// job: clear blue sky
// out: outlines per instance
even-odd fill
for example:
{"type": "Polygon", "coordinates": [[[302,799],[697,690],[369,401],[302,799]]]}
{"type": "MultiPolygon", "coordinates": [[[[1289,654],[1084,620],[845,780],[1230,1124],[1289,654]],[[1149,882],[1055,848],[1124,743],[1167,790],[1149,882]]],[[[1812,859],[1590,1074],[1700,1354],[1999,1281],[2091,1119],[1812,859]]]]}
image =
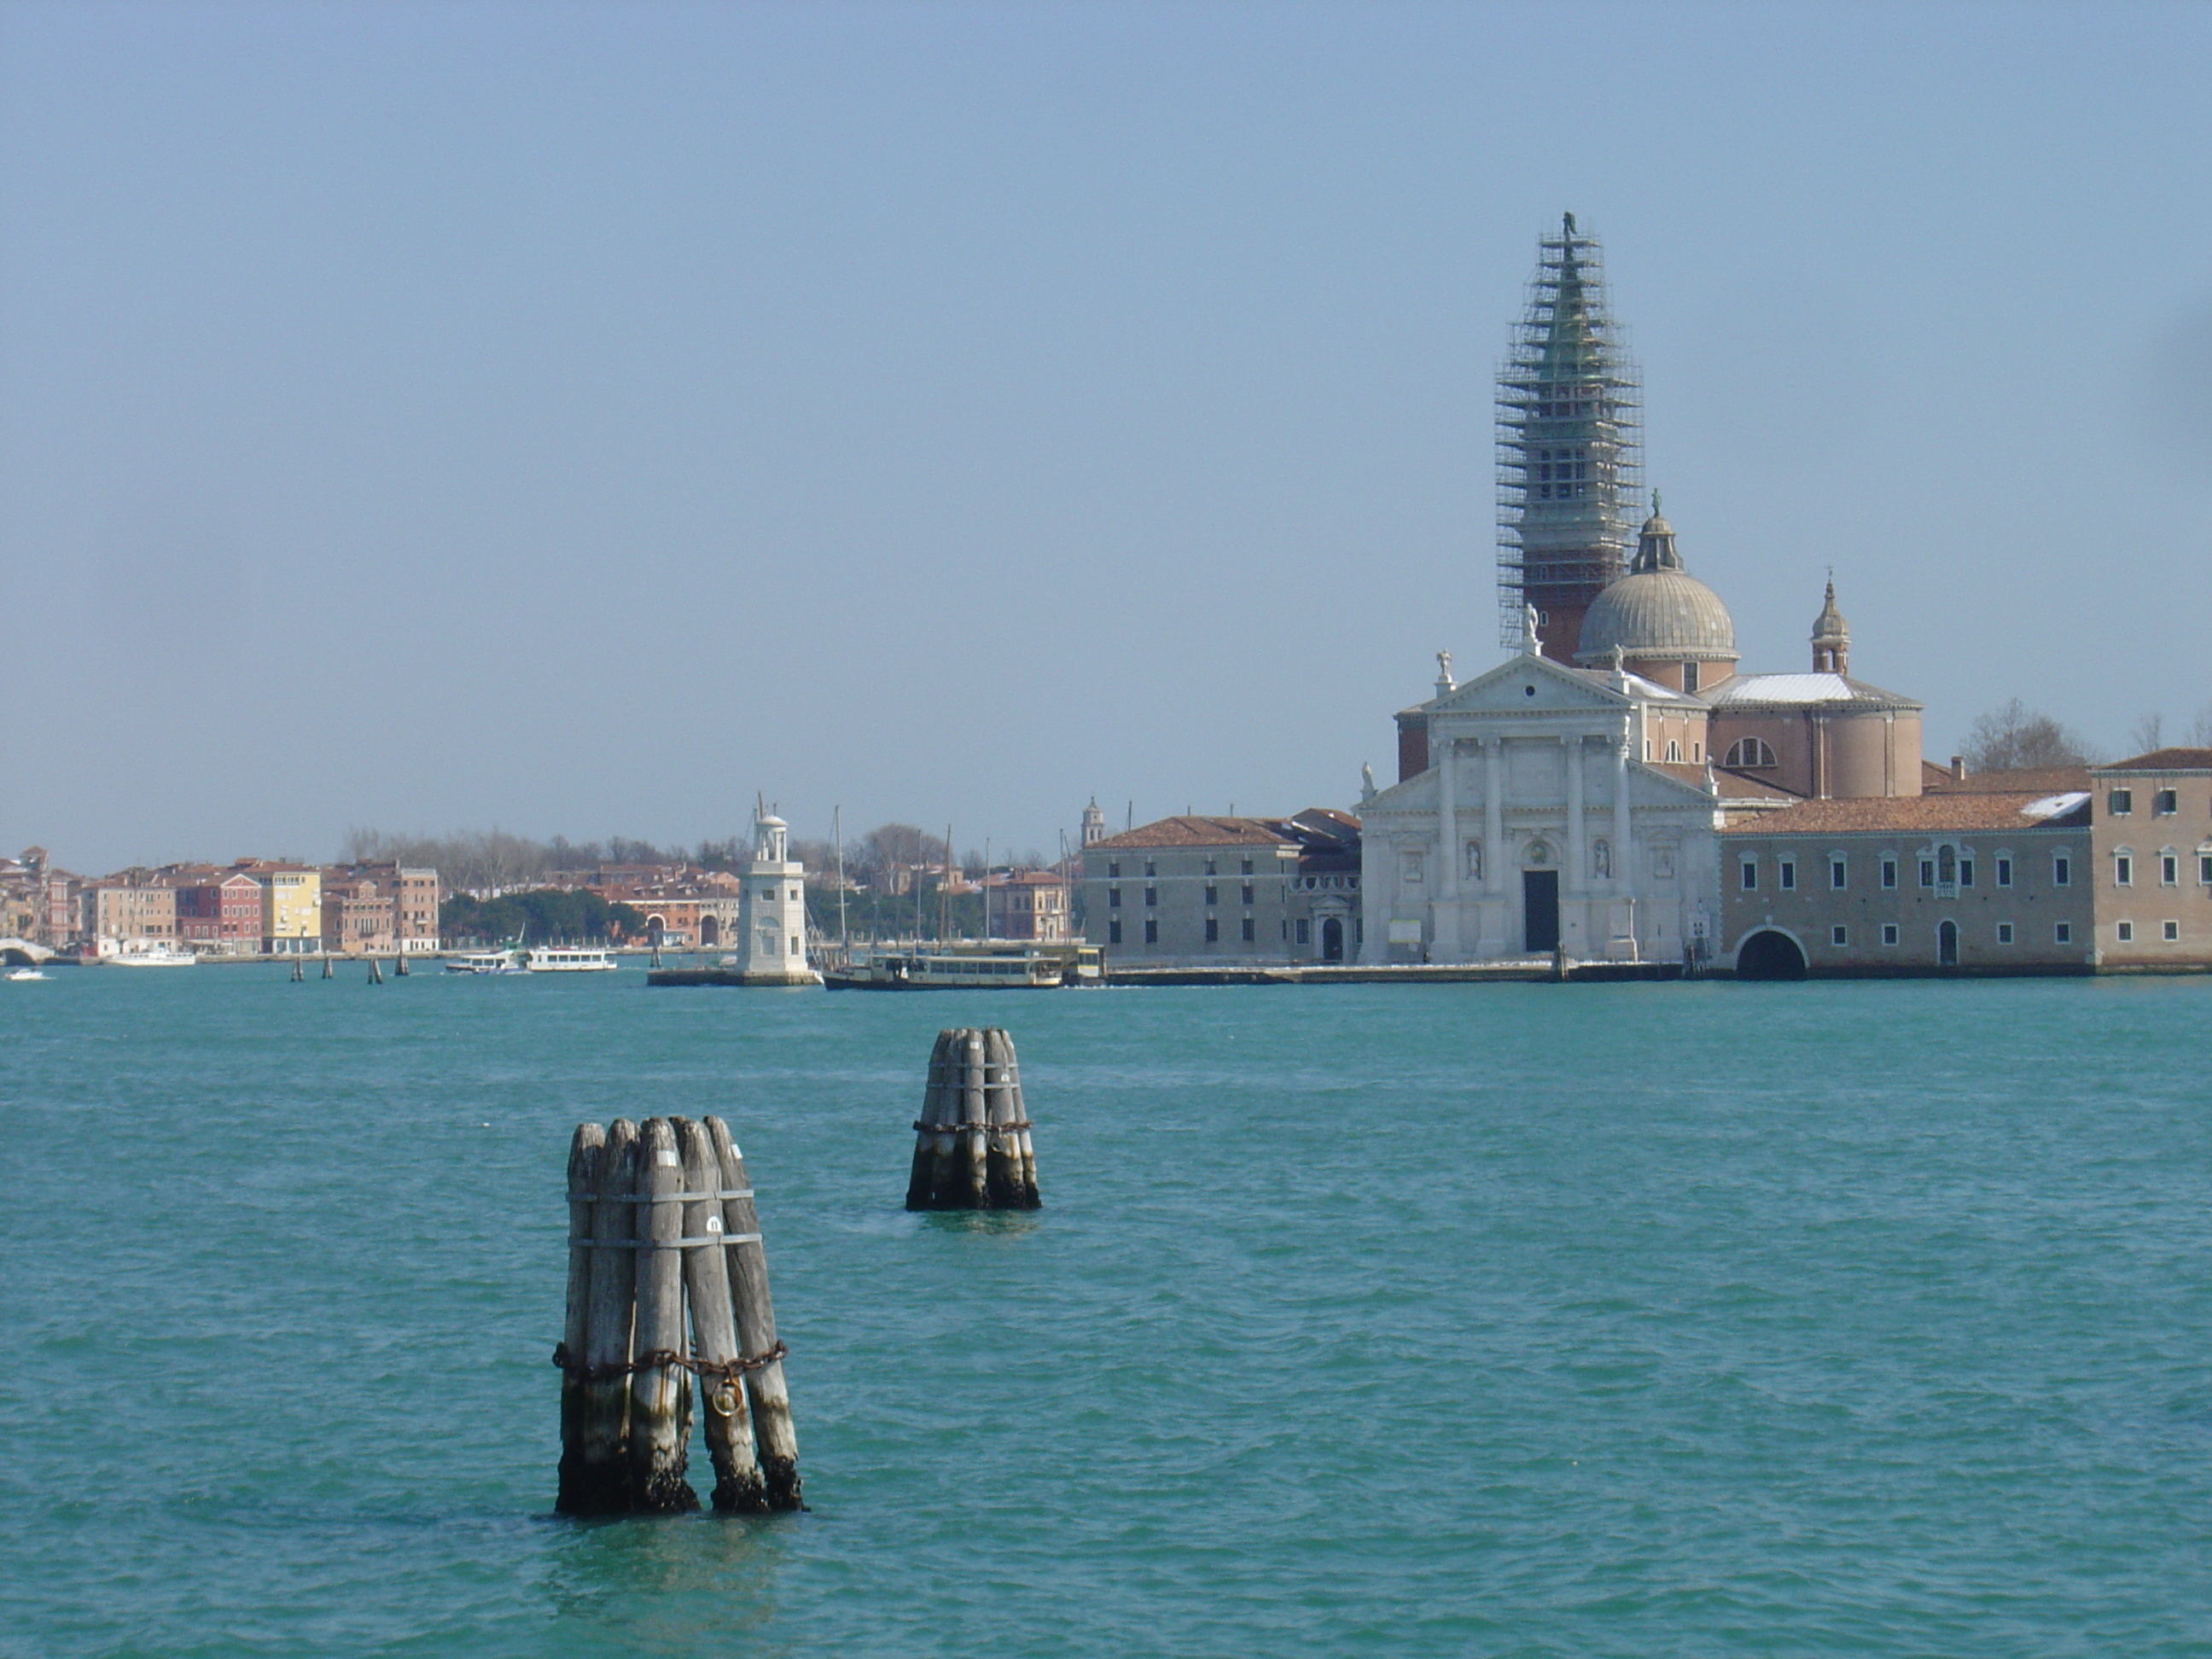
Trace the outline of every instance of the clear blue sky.
{"type": "Polygon", "coordinates": [[[1545,226],[1570,207],[1606,242],[1616,304],[1646,368],[1648,459],[1690,565],[1731,604],[1747,669],[1796,669],[1832,564],[1863,677],[1923,698],[1935,756],[1983,708],[2016,693],[2115,751],[2145,710],[2182,722],[2212,697],[2205,480],[2212,469],[2212,8],[1224,5],[100,5],[0,9],[0,847],[42,842],[73,867],[255,851],[326,857],[349,824],[696,839],[738,830],[757,788],[809,836],[899,817],[1048,853],[1094,791],[1112,816],[1349,803],[1363,760],[1389,775],[1392,711],[1425,695],[1441,647],[1469,672],[1495,654],[1491,379],[1545,226]]]}

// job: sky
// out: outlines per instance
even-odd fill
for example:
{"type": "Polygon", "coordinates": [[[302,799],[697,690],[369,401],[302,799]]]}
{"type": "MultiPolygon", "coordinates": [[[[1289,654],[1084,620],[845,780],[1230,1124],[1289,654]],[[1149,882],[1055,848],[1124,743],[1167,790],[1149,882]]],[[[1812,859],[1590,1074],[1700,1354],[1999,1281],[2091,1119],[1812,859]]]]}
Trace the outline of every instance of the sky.
{"type": "Polygon", "coordinates": [[[2212,470],[2212,7],[858,4],[21,4],[0,21],[0,848],[40,842],[70,868],[252,854],[332,857],[349,827],[696,840],[744,833],[760,793],[808,837],[900,819],[1050,856],[1094,795],[1110,820],[1352,804],[1363,762],[1391,775],[1394,711],[1428,696],[1439,648],[1464,678],[1498,659],[1492,379],[1545,231],[1566,210],[1595,235],[1645,380],[1646,460],[1689,567],[1730,605],[1746,671],[1797,670],[1832,568],[1859,676],[1924,702],[1931,757],[1947,757],[1978,713],[2017,695],[2117,756],[2147,712],[2175,731],[2211,701],[2212,542],[2203,487],[2212,470]]]}

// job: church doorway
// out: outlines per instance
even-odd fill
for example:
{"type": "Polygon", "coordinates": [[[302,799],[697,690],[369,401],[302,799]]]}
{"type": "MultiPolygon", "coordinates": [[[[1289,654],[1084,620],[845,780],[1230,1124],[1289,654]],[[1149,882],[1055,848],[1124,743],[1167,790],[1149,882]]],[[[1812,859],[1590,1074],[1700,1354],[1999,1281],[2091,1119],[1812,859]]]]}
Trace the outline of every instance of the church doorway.
{"type": "Polygon", "coordinates": [[[1560,944],[1558,870],[1528,870],[1522,872],[1525,950],[1530,954],[1550,953],[1560,944]]]}
{"type": "Polygon", "coordinates": [[[1939,926],[1938,937],[1939,966],[1953,967],[1959,964],[1959,935],[1957,925],[1954,921],[1946,920],[1939,926]]]}
{"type": "Polygon", "coordinates": [[[1340,918],[1330,917],[1323,921],[1322,928],[1322,959],[1326,962],[1341,962],[1344,958],[1344,928],[1340,918]]]}
{"type": "Polygon", "coordinates": [[[1796,943],[1786,934],[1771,929],[1754,933],[1740,945],[1736,958],[1736,977],[1745,980],[1789,981],[1803,980],[1807,975],[1807,960],[1796,943]]]}

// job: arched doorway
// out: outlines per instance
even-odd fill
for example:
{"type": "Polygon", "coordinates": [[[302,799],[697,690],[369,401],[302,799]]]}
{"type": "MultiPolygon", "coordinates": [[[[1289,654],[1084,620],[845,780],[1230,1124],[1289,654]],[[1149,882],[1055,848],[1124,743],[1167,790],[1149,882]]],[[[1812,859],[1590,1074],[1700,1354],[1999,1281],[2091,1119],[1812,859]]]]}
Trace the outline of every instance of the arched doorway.
{"type": "Polygon", "coordinates": [[[1340,918],[1330,917],[1323,921],[1322,928],[1322,959],[1326,962],[1341,962],[1344,958],[1344,929],[1340,918]]]}
{"type": "Polygon", "coordinates": [[[718,916],[710,914],[702,915],[700,924],[700,941],[702,947],[714,947],[720,943],[720,923],[718,916]]]}
{"type": "Polygon", "coordinates": [[[1769,929],[1753,933],[1741,944],[1736,956],[1736,972],[1738,979],[1769,981],[1796,981],[1807,976],[1807,960],[1796,941],[1782,932],[1769,929]]]}
{"type": "Polygon", "coordinates": [[[647,917],[647,939],[652,948],[657,951],[661,947],[665,932],[665,919],[656,915],[647,917]]]}
{"type": "Polygon", "coordinates": [[[1939,965],[1952,968],[1959,964],[1959,933],[1956,922],[1948,919],[1941,923],[1938,931],[1938,948],[1939,965]]]}

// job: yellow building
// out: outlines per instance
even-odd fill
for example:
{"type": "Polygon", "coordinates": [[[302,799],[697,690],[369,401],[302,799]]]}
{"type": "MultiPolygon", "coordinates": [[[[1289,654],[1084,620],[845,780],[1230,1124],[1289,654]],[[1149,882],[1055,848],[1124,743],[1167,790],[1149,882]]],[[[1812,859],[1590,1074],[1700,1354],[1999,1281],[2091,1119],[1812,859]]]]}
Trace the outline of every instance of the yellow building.
{"type": "Polygon", "coordinates": [[[262,942],[264,954],[314,954],[322,949],[322,900],[319,870],[315,867],[261,864],[246,870],[264,888],[262,942]]]}

